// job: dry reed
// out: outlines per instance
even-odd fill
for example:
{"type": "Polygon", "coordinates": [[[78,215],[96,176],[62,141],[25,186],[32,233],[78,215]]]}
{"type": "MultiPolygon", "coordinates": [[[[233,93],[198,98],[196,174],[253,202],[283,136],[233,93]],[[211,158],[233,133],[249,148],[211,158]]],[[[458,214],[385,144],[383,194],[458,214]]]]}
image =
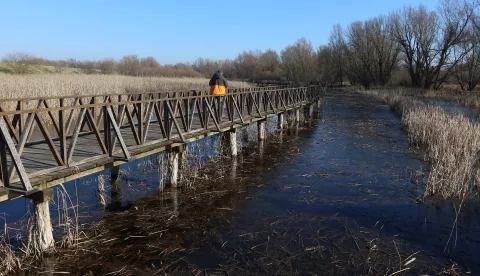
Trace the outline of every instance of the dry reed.
{"type": "MultiPolygon", "coordinates": [[[[208,88],[208,79],[194,78],[143,77],[135,77],[116,75],[79,75],[49,74],[15,75],[0,73],[0,99],[39,97],[73,96],[88,95],[114,94],[144,92],[151,91],[160,92],[175,91],[204,90],[208,88]]],[[[245,82],[229,81],[231,87],[239,88],[250,87],[248,83],[245,82]]]]}
{"type": "Polygon", "coordinates": [[[404,115],[402,120],[409,137],[410,142],[415,145],[424,147],[426,154],[426,159],[430,164],[430,172],[427,184],[425,190],[425,196],[434,195],[438,195],[444,198],[462,198],[468,195],[472,187],[472,178],[476,172],[475,166],[476,166],[480,149],[480,125],[471,122],[466,116],[449,114],[445,110],[434,107],[426,107],[411,110],[404,115]]]}
{"type": "Polygon", "coordinates": [[[400,90],[376,91],[369,91],[364,93],[390,105],[393,110],[402,117],[402,123],[408,135],[410,143],[425,150],[425,160],[430,164],[430,171],[424,194],[425,197],[434,195],[444,198],[464,198],[472,190],[473,184],[477,184],[480,177],[477,172],[478,156],[480,149],[480,126],[462,115],[451,114],[441,108],[429,106],[411,96],[411,91],[400,90]]]}

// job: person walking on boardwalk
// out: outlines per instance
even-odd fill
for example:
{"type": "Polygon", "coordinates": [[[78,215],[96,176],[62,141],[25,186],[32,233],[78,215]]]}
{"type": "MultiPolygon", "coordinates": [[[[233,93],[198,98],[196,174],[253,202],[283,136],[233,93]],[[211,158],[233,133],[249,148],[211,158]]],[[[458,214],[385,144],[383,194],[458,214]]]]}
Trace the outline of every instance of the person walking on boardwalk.
{"type": "Polygon", "coordinates": [[[228,86],[228,82],[226,78],[223,76],[223,72],[219,69],[212,77],[210,80],[209,84],[210,88],[210,93],[213,95],[226,95],[226,90],[228,86]]]}
{"type": "MultiPolygon", "coordinates": [[[[212,77],[210,80],[209,84],[210,88],[210,92],[212,95],[219,96],[225,96],[226,94],[226,90],[228,86],[228,82],[226,78],[223,76],[223,72],[219,69],[212,77]]],[[[221,101],[223,97],[216,97],[217,117],[218,121],[223,115],[223,110],[224,102],[225,100],[221,101]]]]}

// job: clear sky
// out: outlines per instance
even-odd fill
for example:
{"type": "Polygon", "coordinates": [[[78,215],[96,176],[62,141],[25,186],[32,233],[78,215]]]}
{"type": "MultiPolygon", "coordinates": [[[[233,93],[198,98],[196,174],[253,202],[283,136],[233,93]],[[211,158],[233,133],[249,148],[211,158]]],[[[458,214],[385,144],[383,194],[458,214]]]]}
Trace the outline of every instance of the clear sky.
{"type": "Polygon", "coordinates": [[[223,1],[191,0],[146,1],[98,0],[60,0],[56,1],[38,0],[0,0],[0,57],[11,51],[23,51],[34,55],[51,59],[66,59],[72,57],[78,59],[99,59],[110,57],[118,59],[127,54],[136,54],[141,57],[153,56],[162,64],[193,61],[198,57],[217,59],[234,58],[240,51],[271,48],[279,51],[303,36],[309,39],[315,47],[328,42],[328,37],[333,25],[339,23],[344,27],[355,20],[363,20],[393,11],[406,5],[417,5],[421,3],[432,9],[436,8],[438,0],[254,0],[223,1]]]}

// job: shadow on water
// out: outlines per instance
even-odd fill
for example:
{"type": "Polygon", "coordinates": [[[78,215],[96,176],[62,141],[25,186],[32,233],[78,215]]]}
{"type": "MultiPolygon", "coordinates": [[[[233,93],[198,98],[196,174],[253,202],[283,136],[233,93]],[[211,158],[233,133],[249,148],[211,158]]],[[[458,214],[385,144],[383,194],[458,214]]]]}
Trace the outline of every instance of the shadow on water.
{"type": "Polygon", "coordinates": [[[129,166],[121,178],[120,198],[115,199],[115,191],[111,192],[107,214],[101,219],[84,224],[82,229],[88,238],[76,249],[59,249],[57,253],[47,256],[48,268],[44,264],[25,271],[26,275],[42,274],[46,271],[67,272],[80,275],[143,275],[162,274],[185,275],[211,274],[234,275],[266,274],[271,275],[387,275],[401,271],[395,275],[461,271],[480,274],[480,267],[475,255],[480,250],[480,228],[477,203],[469,201],[459,214],[458,227],[452,229],[455,218],[455,202],[436,202],[417,203],[423,189],[422,184],[427,174],[419,154],[409,149],[407,136],[402,131],[400,120],[386,106],[356,94],[338,91],[326,95],[320,117],[310,128],[293,128],[270,136],[262,143],[251,142],[255,136],[238,133],[244,145],[240,155],[234,159],[223,156],[217,149],[221,139],[215,138],[204,143],[211,143],[212,152],[205,151],[201,161],[205,165],[192,177],[193,185],[179,189],[158,189],[160,175],[155,167],[163,155],[156,156],[152,161],[129,166]]]}

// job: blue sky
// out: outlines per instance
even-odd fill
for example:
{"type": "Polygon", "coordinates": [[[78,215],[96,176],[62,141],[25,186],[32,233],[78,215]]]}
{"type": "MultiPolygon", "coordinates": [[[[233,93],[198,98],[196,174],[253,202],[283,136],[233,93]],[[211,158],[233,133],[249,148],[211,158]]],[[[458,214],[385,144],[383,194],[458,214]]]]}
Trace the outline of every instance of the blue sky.
{"type": "Polygon", "coordinates": [[[146,56],[153,56],[162,64],[193,61],[198,57],[217,59],[234,58],[240,51],[271,48],[279,51],[303,36],[309,39],[315,47],[328,42],[328,37],[333,25],[339,23],[344,27],[355,20],[363,20],[393,11],[406,5],[417,5],[421,3],[433,10],[437,5],[437,0],[312,0],[308,1],[300,0],[293,1],[275,0],[211,1],[175,0],[164,1],[78,0],[74,1],[20,0],[0,0],[0,57],[11,51],[23,51],[34,55],[52,59],[66,59],[72,57],[78,59],[99,59],[110,57],[118,59],[127,54],[136,54],[141,57],[146,56]]]}

